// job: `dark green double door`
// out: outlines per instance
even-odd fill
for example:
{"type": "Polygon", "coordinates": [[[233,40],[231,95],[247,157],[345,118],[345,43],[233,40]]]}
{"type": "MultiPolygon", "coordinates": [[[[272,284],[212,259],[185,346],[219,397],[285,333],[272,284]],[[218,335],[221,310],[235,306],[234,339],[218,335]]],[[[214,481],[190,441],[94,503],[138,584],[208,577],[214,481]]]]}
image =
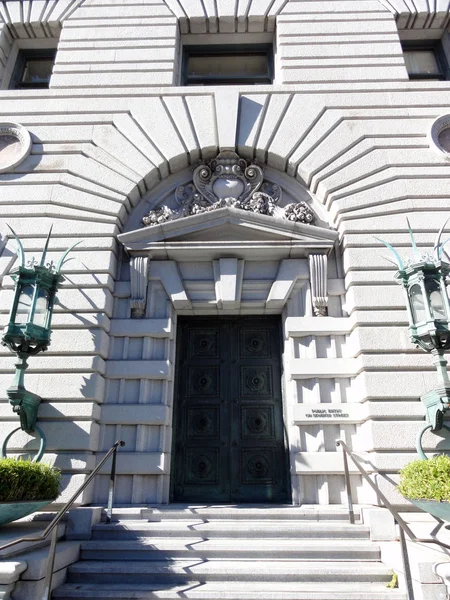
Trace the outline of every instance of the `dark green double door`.
{"type": "Polygon", "coordinates": [[[178,337],[177,377],[175,398],[174,449],[172,469],[172,500],[180,502],[287,502],[289,498],[287,489],[288,469],[283,427],[283,415],[281,394],[280,319],[271,317],[214,318],[180,318],[178,337]]]}

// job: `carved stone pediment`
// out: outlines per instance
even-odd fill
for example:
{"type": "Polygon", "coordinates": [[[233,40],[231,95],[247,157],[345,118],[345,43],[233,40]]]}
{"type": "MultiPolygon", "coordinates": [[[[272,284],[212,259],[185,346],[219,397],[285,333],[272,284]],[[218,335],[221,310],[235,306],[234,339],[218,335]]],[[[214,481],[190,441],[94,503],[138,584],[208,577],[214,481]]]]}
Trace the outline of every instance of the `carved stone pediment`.
{"type": "Polygon", "coordinates": [[[147,253],[154,259],[168,258],[176,260],[203,260],[226,256],[264,260],[280,258],[294,258],[306,256],[314,250],[327,253],[331,251],[337,238],[337,233],[332,230],[242,210],[228,206],[213,211],[178,219],[120,234],[118,238],[132,255],[147,253]]]}
{"type": "Polygon", "coordinates": [[[145,226],[153,226],[186,217],[213,211],[226,207],[230,207],[254,213],[286,219],[290,221],[310,224],[314,223],[315,215],[306,202],[302,201],[290,204],[282,208],[278,206],[282,195],[282,191],[279,185],[265,181],[263,169],[256,163],[248,163],[234,152],[230,151],[223,151],[214,159],[197,167],[194,171],[192,181],[177,188],[175,195],[178,206],[174,209],[164,205],[150,211],[143,218],[141,223],[145,226]]]}

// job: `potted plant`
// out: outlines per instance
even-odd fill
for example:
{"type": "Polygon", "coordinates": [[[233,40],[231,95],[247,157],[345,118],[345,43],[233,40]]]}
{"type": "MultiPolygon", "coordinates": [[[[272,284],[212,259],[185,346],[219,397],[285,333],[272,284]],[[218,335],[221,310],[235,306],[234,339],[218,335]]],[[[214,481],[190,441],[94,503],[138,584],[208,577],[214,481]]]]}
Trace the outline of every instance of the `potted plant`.
{"type": "Polygon", "coordinates": [[[412,462],[405,466],[400,472],[400,482],[397,490],[408,500],[419,508],[443,520],[450,521],[450,457],[442,454],[426,460],[420,459],[412,462]]]}
{"type": "Polygon", "coordinates": [[[31,461],[11,458],[1,458],[0,463],[0,525],[11,522],[28,515],[50,503],[58,497],[59,489],[60,471],[45,464],[31,461]]]}

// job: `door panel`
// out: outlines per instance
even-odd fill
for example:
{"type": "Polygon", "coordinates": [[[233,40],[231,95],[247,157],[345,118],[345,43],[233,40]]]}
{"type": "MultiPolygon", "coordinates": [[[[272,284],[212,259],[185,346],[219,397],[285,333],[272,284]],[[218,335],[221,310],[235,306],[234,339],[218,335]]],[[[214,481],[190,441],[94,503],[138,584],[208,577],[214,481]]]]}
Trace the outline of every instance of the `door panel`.
{"type": "Polygon", "coordinates": [[[173,500],[187,502],[288,502],[287,483],[287,462],[282,419],[280,346],[280,322],[278,318],[245,317],[236,319],[224,318],[213,320],[205,318],[180,319],[177,367],[177,387],[175,397],[175,437],[173,467],[173,500]]]}

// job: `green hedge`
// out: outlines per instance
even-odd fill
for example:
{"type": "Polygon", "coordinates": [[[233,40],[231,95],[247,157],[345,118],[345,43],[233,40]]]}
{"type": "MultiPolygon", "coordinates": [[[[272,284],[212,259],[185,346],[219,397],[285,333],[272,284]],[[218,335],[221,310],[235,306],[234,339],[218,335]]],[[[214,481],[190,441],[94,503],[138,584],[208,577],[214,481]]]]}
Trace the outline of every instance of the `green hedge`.
{"type": "Polygon", "coordinates": [[[59,490],[60,471],[42,463],[35,463],[28,460],[18,460],[11,458],[0,459],[0,502],[38,501],[41,500],[54,500],[58,496],[59,490]]]}
{"type": "Polygon", "coordinates": [[[408,464],[405,468],[400,471],[400,482],[398,488],[399,492],[406,498],[418,500],[450,501],[450,457],[446,455],[439,455],[427,460],[417,460],[408,464]]]}

